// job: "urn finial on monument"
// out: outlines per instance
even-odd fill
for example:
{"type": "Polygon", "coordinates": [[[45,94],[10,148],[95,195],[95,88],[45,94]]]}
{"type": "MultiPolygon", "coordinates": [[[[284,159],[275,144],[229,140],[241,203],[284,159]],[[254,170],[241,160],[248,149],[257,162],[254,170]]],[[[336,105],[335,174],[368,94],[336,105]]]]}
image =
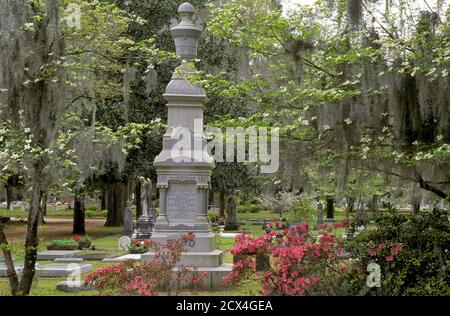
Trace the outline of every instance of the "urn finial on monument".
{"type": "Polygon", "coordinates": [[[178,12],[180,14],[181,20],[179,24],[170,29],[175,42],[176,49],[176,53],[183,59],[189,60],[190,59],[195,59],[197,56],[197,52],[198,44],[202,34],[202,29],[195,24],[194,17],[196,13],[195,8],[191,4],[186,2],[180,5],[178,12]]]}

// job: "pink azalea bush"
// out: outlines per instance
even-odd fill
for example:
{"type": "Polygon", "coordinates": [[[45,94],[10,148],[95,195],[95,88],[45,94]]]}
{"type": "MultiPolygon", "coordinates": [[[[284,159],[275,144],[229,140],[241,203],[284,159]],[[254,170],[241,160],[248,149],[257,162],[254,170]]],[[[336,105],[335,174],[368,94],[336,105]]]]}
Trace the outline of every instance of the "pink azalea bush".
{"type": "MultiPolygon", "coordinates": [[[[240,259],[233,266],[233,272],[224,278],[228,285],[236,285],[245,279],[256,278],[261,280],[263,295],[304,295],[306,291],[317,283],[329,273],[338,272],[342,269],[337,260],[337,256],[342,250],[342,242],[333,235],[333,229],[326,225],[322,227],[321,235],[316,239],[309,234],[307,222],[288,229],[283,222],[269,224],[267,233],[257,238],[245,233],[236,236],[236,245],[231,249],[231,253],[240,259]],[[260,274],[255,272],[255,259],[257,255],[267,260],[267,269],[260,274]]],[[[345,224],[334,226],[337,228],[345,224]]]]}
{"type": "Polygon", "coordinates": [[[85,279],[86,284],[97,288],[100,295],[119,295],[142,296],[152,296],[165,290],[168,295],[176,295],[182,286],[190,289],[194,292],[203,287],[204,280],[206,275],[198,271],[195,266],[177,266],[183,252],[187,251],[183,244],[185,240],[195,238],[195,234],[191,233],[182,236],[180,239],[168,244],[163,244],[150,240],[146,241],[146,246],[154,250],[155,254],[154,258],[148,263],[140,263],[130,260],[114,265],[100,268],[88,275],[85,279]],[[173,271],[176,266],[178,271],[173,271]]]}

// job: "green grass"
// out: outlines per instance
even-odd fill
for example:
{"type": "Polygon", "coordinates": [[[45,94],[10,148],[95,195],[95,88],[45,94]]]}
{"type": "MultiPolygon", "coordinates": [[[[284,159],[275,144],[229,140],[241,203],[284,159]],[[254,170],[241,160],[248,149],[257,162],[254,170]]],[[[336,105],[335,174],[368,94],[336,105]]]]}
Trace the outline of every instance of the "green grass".
{"type": "MultiPolygon", "coordinates": [[[[121,235],[121,227],[87,227],[88,233],[93,239],[93,244],[98,248],[109,249],[104,251],[94,251],[97,253],[112,252],[118,255],[123,254],[117,248],[118,239],[121,235]]],[[[36,278],[33,284],[31,296],[88,296],[97,295],[98,291],[85,291],[74,293],[66,293],[57,291],[56,286],[58,282],[65,280],[65,278],[36,278]]],[[[264,210],[255,212],[238,213],[238,220],[243,223],[241,229],[249,230],[255,237],[264,234],[261,223],[252,223],[250,219],[260,221],[266,219],[275,220],[280,218],[279,214],[264,210]]],[[[258,295],[261,287],[259,281],[252,281],[233,288],[225,289],[218,291],[201,291],[198,295],[215,296],[258,295]]],[[[228,250],[234,246],[235,242],[233,238],[222,238],[217,240],[218,248],[224,252],[224,263],[233,263],[233,257],[228,250]]],[[[9,295],[9,286],[7,278],[0,278],[0,295],[9,295]]],[[[23,260],[23,245],[15,245],[13,251],[17,263],[23,260]]],[[[110,264],[99,261],[84,261],[93,265],[94,270],[110,264]]],[[[345,213],[341,208],[335,211],[335,217],[338,222],[345,219],[345,213]]],[[[49,240],[41,239],[39,251],[44,250],[49,240]]],[[[59,214],[67,214],[64,216],[72,216],[72,211],[65,210],[61,210],[59,214]]],[[[4,209],[0,209],[0,216],[11,212],[4,209]]],[[[70,233],[57,237],[63,239],[70,238],[70,233]]],[[[339,229],[335,232],[339,237],[343,229],[339,229]]],[[[10,225],[26,225],[23,223],[11,223],[10,225]]],[[[83,253],[94,253],[93,251],[86,251],[83,253]]],[[[38,262],[42,265],[50,262],[38,262]]],[[[309,224],[314,225],[314,219],[309,224]]],[[[192,295],[187,292],[181,294],[192,295]]],[[[24,213],[17,210],[11,213],[18,212],[24,213]]],[[[44,225],[41,229],[46,229],[44,225]]],[[[212,213],[209,215],[218,215],[212,213]]],[[[50,210],[48,214],[52,214],[50,210]]]]}

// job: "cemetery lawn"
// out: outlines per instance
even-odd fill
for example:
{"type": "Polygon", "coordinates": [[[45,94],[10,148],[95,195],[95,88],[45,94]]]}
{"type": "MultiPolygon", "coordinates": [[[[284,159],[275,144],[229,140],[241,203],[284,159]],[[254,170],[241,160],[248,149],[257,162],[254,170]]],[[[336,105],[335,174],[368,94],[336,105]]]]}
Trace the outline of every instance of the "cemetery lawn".
{"type": "MultiPolygon", "coordinates": [[[[116,256],[125,254],[117,250],[118,239],[122,234],[122,227],[104,227],[105,218],[86,218],[86,229],[87,233],[93,240],[94,247],[99,250],[89,251],[82,251],[81,254],[107,253],[116,256]]],[[[67,219],[63,216],[46,216],[46,224],[40,227],[40,240],[39,251],[45,250],[48,243],[55,239],[71,239],[72,221],[72,213],[67,219]]],[[[35,296],[87,296],[98,295],[98,291],[84,291],[72,293],[61,292],[56,290],[57,283],[66,279],[64,278],[50,278],[38,277],[33,283],[32,291],[30,295],[35,296]]],[[[248,231],[255,236],[259,236],[263,234],[262,223],[263,219],[272,220],[280,219],[279,214],[268,211],[262,210],[255,212],[238,213],[238,220],[241,225],[241,229],[248,231]]],[[[6,225],[5,233],[10,241],[16,262],[21,262],[23,259],[23,245],[26,229],[26,223],[25,219],[14,218],[11,222],[6,225]]],[[[235,288],[226,289],[219,291],[201,291],[197,295],[214,296],[232,296],[259,295],[260,285],[258,281],[251,281],[235,288]]],[[[233,257],[230,253],[230,249],[234,246],[234,239],[230,238],[218,238],[216,241],[219,249],[224,250],[224,263],[233,263],[233,257]]],[[[0,278],[0,295],[9,295],[9,286],[7,278],[0,278]]],[[[85,260],[84,263],[92,264],[94,270],[115,263],[106,263],[99,261],[95,261],[85,260]]],[[[335,212],[335,217],[338,223],[345,219],[345,213],[342,209],[335,212]]],[[[51,263],[51,261],[37,261],[41,265],[51,263]]],[[[181,295],[193,295],[189,292],[182,292],[181,295]]],[[[343,230],[339,229],[336,234],[340,234],[343,230]]],[[[0,210],[0,214],[4,214],[5,210],[0,210]]],[[[211,213],[210,216],[215,216],[217,213],[211,213]]],[[[166,295],[164,292],[159,295],[166,295]]]]}

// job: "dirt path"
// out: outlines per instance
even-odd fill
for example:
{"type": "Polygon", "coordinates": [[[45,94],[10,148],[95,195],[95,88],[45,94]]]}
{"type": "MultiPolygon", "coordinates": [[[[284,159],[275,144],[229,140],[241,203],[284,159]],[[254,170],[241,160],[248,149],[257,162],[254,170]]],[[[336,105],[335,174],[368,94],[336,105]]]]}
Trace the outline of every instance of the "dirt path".
{"type": "MultiPolygon", "coordinates": [[[[46,224],[39,227],[39,238],[46,241],[56,239],[68,239],[71,237],[73,218],[51,217],[45,217],[46,224]]],[[[6,224],[5,233],[9,241],[24,242],[26,234],[26,221],[14,218],[12,218],[10,223],[6,224]]],[[[105,219],[99,218],[93,219],[86,219],[86,230],[89,236],[94,239],[108,236],[112,234],[111,228],[104,227],[105,219]]]]}

